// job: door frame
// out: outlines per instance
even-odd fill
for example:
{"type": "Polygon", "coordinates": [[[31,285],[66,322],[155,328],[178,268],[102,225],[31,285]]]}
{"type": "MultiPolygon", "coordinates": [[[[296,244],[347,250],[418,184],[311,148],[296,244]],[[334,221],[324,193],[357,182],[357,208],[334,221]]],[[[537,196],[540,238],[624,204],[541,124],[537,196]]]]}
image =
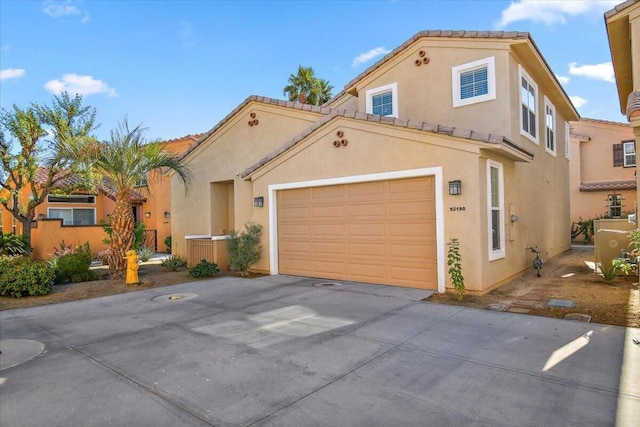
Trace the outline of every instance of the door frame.
{"type": "Polygon", "coordinates": [[[279,274],[279,261],[277,231],[277,192],[283,190],[347,184],[391,180],[409,178],[433,176],[435,180],[435,197],[437,272],[437,287],[439,293],[445,293],[445,253],[444,230],[443,190],[442,181],[442,166],[389,172],[347,176],[343,177],[274,184],[268,185],[269,227],[270,272],[273,276],[279,274]]]}

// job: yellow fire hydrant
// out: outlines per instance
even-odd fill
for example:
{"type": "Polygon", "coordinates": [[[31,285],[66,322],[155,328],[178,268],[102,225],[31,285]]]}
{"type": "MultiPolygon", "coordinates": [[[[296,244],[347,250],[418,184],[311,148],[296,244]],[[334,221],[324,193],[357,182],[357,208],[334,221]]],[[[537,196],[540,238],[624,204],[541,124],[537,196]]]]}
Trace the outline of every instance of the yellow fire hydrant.
{"type": "Polygon", "coordinates": [[[135,250],[128,250],[125,257],[127,261],[126,284],[128,285],[139,284],[138,271],[139,267],[138,262],[138,258],[137,254],[135,250]]]}

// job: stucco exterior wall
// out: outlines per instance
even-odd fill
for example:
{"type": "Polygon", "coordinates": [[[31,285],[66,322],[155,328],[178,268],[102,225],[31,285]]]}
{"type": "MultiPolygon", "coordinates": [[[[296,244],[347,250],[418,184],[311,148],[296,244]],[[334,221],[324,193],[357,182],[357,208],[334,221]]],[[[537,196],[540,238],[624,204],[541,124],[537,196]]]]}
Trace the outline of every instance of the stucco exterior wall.
{"type": "Polygon", "coordinates": [[[34,259],[50,259],[55,247],[60,247],[62,240],[66,245],[81,246],[88,242],[90,246],[92,256],[95,258],[99,252],[109,247],[102,240],[109,236],[100,225],[90,226],[62,226],[62,220],[56,219],[42,220],[37,222],[37,227],[32,228],[32,250],[31,257],[34,259]]]}
{"type": "Polygon", "coordinates": [[[633,130],[629,124],[588,119],[584,119],[576,122],[571,122],[571,159],[570,164],[571,176],[570,187],[571,209],[571,222],[577,222],[580,218],[588,219],[602,216],[608,214],[607,195],[612,194],[621,194],[623,199],[622,212],[634,211],[635,189],[621,190],[608,190],[588,192],[580,191],[581,184],[635,180],[635,167],[613,167],[613,145],[634,139],[633,130]]]}
{"type": "Polygon", "coordinates": [[[253,207],[252,184],[239,178],[239,173],[275,149],[285,141],[303,130],[322,117],[320,114],[307,111],[286,109],[261,103],[252,102],[227,122],[216,133],[206,140],[185,158],[186,164],[191,169],[192,181],[187,195],[177,176],[173,175],[171,179],[171,219],[173,252],[186,257],[185,235],[217,235],[221,229],[242,229],[245,223],[251,219],[253,207]],[[216,200],[212,199],[212,183],[220,183],[231,184],[231,192],[216,200]],[[226,203],[225,210],[232,213],[233,221],[229,220],[225,223],[212,215],[212,210],[216,210],[221,203],[226,203]],[[258,125],[248,126],[249,120],[258,120],[258,125]]]}

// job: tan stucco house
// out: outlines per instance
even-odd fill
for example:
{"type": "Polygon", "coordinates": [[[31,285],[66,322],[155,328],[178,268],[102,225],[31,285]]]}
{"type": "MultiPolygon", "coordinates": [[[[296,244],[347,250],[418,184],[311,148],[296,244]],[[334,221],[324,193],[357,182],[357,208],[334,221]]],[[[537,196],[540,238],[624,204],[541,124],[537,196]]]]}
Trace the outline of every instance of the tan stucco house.
{"type": "MultiPolygon", "coordinates": [[[[635,147],[640,143],[640,0],[627,0],[604,14],[607,31],[619,98],[621,112],[627,116],[635,136],[635,147]]],[[[636,200],[640,200],[640,186],[636,186],[636,200]]],[[[637,175],[636,180],[640,179],[637,175]]]]}
{"type": "Polygon", "coordinates": [[[604,217],[611,218],[621,218],[634,213],[636,196],[636,165],[635,144],[633,130],[629,124],[588,118],[582,118],[578,121],[570,123],[570,184],[571,222],[604,217]]]}
{"type": "Polygon", "coordinates": [[[261,272],[415,287],[443,291],[450,285],[446,266],[448,241],[459,238],[466,288],[473,292],[487,292],[526,270],[532,261],[528,246],[536,246],[549,258],[570,248],[569,169],[569,124],[580,118],[529,34],[520,32],[421,31],[351,81],[331,101],[319,107],[251,95],[186,152],[185,159],[194,176],[190,191],[186,195],[178,178],[172,179],[172,229],[174,252],[185,256],[190,240],[215,241],[230,230],[240,229],[250,220],[263,226],[263,258],[252,268],[261,272]]]}

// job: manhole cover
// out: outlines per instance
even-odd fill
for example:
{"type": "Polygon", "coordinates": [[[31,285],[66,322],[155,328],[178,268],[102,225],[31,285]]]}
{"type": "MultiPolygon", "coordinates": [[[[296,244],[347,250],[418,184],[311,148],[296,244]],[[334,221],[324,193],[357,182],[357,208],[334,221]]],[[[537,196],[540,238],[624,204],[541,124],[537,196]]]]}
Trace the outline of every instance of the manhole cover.
{"type": "Polygon", "coordinates": [[[175,302],[188,300],[193,299],[199,297],[199,294],[195,293],[175,293],[173,294],[167,294],[154,297],[151,301],[156,302],[175,302]]]}
{"type": "Polygon", "coordinates": [[[321,282],[313,284],[314,287],[335,287],[342,286],[342,284],[337,282],[321,282]]]}
{"type": "Polygon", "coordinates": [[[40,355],[45,350],[45,344],[36,340],[22,339],[2,339],[0,342],[0,371],[22,364],[40,355]]]}

